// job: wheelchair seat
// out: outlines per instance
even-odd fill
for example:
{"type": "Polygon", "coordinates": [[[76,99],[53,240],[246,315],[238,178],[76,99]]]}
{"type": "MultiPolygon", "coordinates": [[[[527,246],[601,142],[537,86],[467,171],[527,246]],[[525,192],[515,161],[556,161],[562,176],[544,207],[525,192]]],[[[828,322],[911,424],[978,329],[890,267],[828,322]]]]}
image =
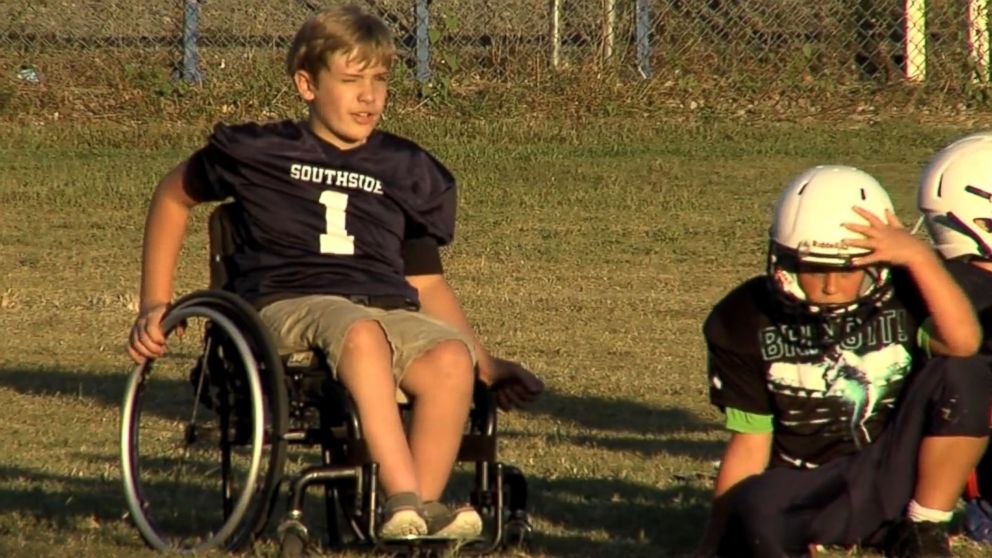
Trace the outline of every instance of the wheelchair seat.
{"type": "MultiPolygon", "coordinates": [[[[121,429],[122,478],[131,517],[148,544],[161,550],[242,549],[265,531],[282,486],[288,493],[287,512],[277,527],[281,556],[299,556],[311,541],[304,519],[304,498],[311,485],[323,485],[329,546],[384,546],[376,535],[380,509],[376,463],[371,461],[353,403],[346,389],[334,379],[319,350],[277,355],[271,335],[252,306],[228,290],[230,279],[238,274],[233,260],[244,231],[230,202],[214,208],[209,221],[210,255],[210,288],[183,296],[169,309],[161,325],[170,342],[167,356],[136,367],[130,378],[123,405],[121,429]],[[186,518],[209,512],[177,501],[172,510],[165,502],[170,499],[211,497],[188,485],[219,492],[220,509],[209,520],[186,518]],[[292,477],[284,472],[289,445],[319,449],[320,463],[308,466],[292,477]],[[191,323],[203,323],[201,349],[173,350],[173,340],[190,336],[191,323]],[[165,483],[189,471],[195,480],[187,484],[165,483]],[[159,448],[168,458],[143,456],[143,452],[159,448]],[[188,358],[186,365],[171,365],[172,356],[188,358]],[[180,399],[190,407],[184,411],[180,399]],[[216,474],[216,481],[204,480],[216,474]]],[[[486,537],[458,545],[461,553],[487,553],[509,544],[522,544],[531,530],[526,509],[526,480],[517,468],[498,462],[496,408],[489,387],[477,380],[471,412],[456,461],[474,464],[475,472],[470,501],[484,519],[486,537]]],[[[412,540],[395,543],[418,547],[451,541],[412,540]]]]}

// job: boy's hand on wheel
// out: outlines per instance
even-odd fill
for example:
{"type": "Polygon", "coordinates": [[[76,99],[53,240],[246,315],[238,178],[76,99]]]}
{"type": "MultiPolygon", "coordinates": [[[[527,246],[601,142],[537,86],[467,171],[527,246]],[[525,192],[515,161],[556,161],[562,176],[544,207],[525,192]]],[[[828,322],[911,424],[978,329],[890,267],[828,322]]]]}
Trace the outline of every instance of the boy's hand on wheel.
{"type": "Polygon", "coordinates": [[[160,304],[141,309],[131,329],[128,342],[127,350],[134,363],[141,364],[147,360],[161,357],[165,352],[165,336],[161,329],[161,320],[168,308],[168,304],[160,304]]]}

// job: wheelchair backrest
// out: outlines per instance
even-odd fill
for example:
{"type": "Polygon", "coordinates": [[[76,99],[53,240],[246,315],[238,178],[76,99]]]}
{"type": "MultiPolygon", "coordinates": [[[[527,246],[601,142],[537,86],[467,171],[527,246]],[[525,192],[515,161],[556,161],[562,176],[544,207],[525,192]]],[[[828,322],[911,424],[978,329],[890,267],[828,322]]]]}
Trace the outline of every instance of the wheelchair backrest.
{"type": "Polygon", "coordinates": [[[232,201],[218,205],[211,213],[208,222],[208,229],[210,264],[210,289],[229,290],[230,282],[236,276],[238,272],[234,257],[245,239],[243,223],[243,219],[235,209],[232,201]]]}

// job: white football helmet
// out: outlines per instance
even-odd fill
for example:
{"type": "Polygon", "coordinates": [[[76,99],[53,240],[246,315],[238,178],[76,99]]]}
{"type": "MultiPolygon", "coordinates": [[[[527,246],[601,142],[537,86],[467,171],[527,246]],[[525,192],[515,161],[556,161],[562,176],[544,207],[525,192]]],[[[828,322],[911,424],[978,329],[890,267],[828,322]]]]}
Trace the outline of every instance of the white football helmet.
{"type": "Polygon", "coordinates": [[[952,143],[937,153],[921,173],[918,191],[918,208],[924,215],[925,222],[936,249],[947,259],[968,256],[992,260],[992,131],[967,136],[952,143]]]}
{"type": "Polygon", "coordinates": [[[825,165],[809,169],[792,180],[778,198],[769,235],[768,274],[775,289],[789,303],[801,305],[811,312],[835,314],[845,313],[866,302],[881,302],[889,293],[889,269],[885,266],[868,268],[859,298],[851,303],[842,305],[816,305],[809,303],[797,277],[798,264],[805,263],[842,267],[851,267],[853,258],[868,253],[867,249],[845,245],[844,240],[862,238],[858,234],[843,227],[844,223],[866,223],[865,219],[853,211],[854,206],[860,207],[885,220],[885,211],[894,212],[892,203],[887,193],[875,178],[861,170],[849,166],[825,165]]]}

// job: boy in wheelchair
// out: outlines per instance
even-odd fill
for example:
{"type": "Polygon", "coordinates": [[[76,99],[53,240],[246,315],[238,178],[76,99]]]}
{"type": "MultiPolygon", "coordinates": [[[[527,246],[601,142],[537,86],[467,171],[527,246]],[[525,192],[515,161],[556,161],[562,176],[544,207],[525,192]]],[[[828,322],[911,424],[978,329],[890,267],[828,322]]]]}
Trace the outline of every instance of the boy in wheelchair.
{"type": "Polygon", "coordinates": [[[145,231],[139,312],[129,336],[128,353],[138,363],[163,356],[166,348],[160,322],[173,297],[173,277],[191,208],[199,203],[232,199],[245,239],[234,258],[240,274],[231,281],[231,289],[259,309],[260,317],[273,333],[280,354],[318,348],[354,401],[371,458],[379,464],[379,482],[386,496],[379,535],[383,540],[428,535],[468,539],[480,535],[481,519],[472,507],[450,509],[439,501],[453,467],[472,400],[476,369],[503,410],[531,403],[543,391],[543,382],[519,364],[490,356],[475,335],[454,293],[444,278],[439,248],[452,241],[456,208],[455,180],[443,165],[415,143],[376,128],[386,102],[388,77],[396,52],[390,32],[378,18],[351,6],[319,12],[301,25],[289,49],[286,68],[309,112],[306,121],[216,126],[206,145],[168,173],[156,187],[148,212],[145,231]],[[412,400],[411,419],[407,437],[396,401],[397,388],[412,400]]]}

